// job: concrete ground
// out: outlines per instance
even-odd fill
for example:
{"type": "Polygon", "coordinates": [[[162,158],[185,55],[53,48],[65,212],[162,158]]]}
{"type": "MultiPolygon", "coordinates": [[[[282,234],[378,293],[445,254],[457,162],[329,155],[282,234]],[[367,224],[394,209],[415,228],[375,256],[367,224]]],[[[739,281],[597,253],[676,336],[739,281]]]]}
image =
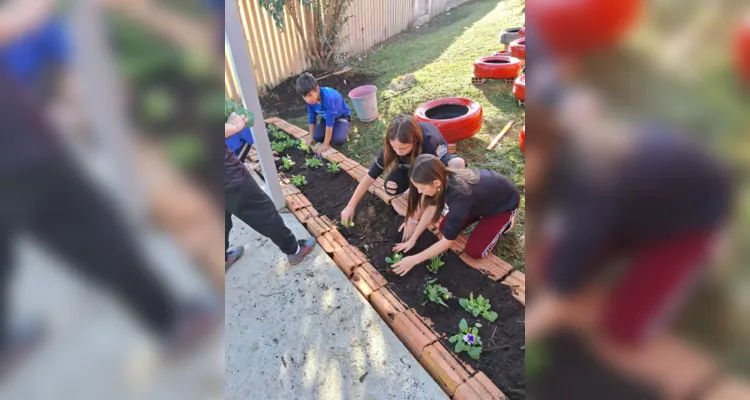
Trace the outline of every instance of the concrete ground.
{"type": "MultiPolygon", "coordinates": [[[[300,265],[290,266],[286,258],[270,240],[258,234],[236,218],[230,240],[233,245],[245,245],[245,255],[227,272],[226,297],[226,398],[230,400],[241,399],[298,399],[313,400],[400,399],[449,399],[446,395],[319,246],[300,265]]],[[[299,239],[310,235],[293,215],[283,212],[281,217],[299,239]]]]}

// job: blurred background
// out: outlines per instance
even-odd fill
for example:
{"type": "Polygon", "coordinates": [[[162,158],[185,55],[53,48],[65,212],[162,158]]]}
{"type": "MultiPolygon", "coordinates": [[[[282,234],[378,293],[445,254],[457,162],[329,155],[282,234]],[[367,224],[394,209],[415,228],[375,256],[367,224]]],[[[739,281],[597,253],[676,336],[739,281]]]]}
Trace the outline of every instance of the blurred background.
{"type": "MultiPolygon", "coordinates": [[[[584,126],[598,118],[601,109],[608,120],[631,126],[650,121],[659,121],[682,133],[726,168],[735,188],[726,235],[706,276],[679,310],[677,320],[670,332],[685,345],[674,352],[674,359],[692,373],[676,368],[672,371],[685,377],[671,378],[673,387],[681,386],[689,396],[678,398],[750,398],[746,378],[750,376],[750,215],[750,35],[750,6],[747,1],[729,0],[701,1],[650,0],[596,1],[528,0],[526,11],[529,46],[527,74],[531,93],[527,107],[527,123],[531,131],[526,148],[545,146],[540,137],[534,142],[533,127],[559,129],[584,126]],[[593,100],[562,119],[552,119],[549,112],[561,104],[560,99],[574,96],[573,87],[586,90],[593,100]],[[533,68],[545,64],[551,68],[533,68]]],[[[580,364],[581,353],[561,351],[553,342],[527,348],[527,369],[530,391],[538,398],[572,398],[559,393],[555,397],[548,388],[578,384],[592,389],[576,392],[579,398],[592,398],[619,391],[622,398],[662,398],[657,390],[632,391],[633,381],[607,380],[599,374],[603,370],[622,376],[605,364],[580,364]]],[[[527,269],[532,270],[532,258],[542,257],[543,250],[532,230],[552,222],[542,218],[543,208],[528,191],[527,269]]],[[[527,186],[538,176],[528,173],[544,167],[527,154],[527,186]]],[[[586,132],[593,137],[605,132],[586,132]]],[[[713,193],[705,193],[707,204],[713,193]]],[[[637,289],[631,296],[640,296],[637,289]]],[[[580,137],[572,140],[589,141],[580,137]]]]}
{"type": "Polygon", "coordinates": [[[199,0],[0,0],[0,92],[0,147],[4,148],[0,170],[0,269],[3,273],[2,334],[0,361],[0,398],[22,399],[223,398],[224,383],[223,298],[224,272],[221,258],[223,186],[221,141],[209,127],[218,126],[222,113],[222,45],[223,2],[199,0]]]}

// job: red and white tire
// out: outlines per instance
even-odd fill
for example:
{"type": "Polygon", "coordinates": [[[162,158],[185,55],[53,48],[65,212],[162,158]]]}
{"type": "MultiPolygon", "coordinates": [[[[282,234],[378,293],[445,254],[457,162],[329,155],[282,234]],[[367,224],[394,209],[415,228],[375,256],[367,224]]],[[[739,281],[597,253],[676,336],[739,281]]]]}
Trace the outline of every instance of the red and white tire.
{"type": "Polygon", "coordinates": [[[525,125],[523,125],[520,132],[519,137],[519,147],[524,155],[525,153],[525,125]]]}
{"type": "Polygon", "coordinates": [[[525,60],[525,37],[516,40],[511,43],[509,47],[511,52],[511,55],[516,58],[523,60],[525,60]]]}
{"type": "Polygon", "coordinates": [[[441,98],[424,103],[417,108],[414,115],[418,121],[430,123],[436,126],[448,143],[453,143],[470,138],[481,130],[483,119],[483,112],[481,106],[476,101],[465,98],[441,98]],[[436,115],[436,114],[449,115],[446,117],[436,115]]]}
{"type": "Polygon", "coordinates": [[[482,57],[476,60],[473,65],[473,73],[475,77],[486,79],[512,79],[518,76],[522,67],[521,61],[517,58],[505,56],[490,56],[488,57],[482,57]]]}
{"type": "Polygon", "coordinates": [[[514,82],[512,92],[515,97],[521,102],[525,102],[525,74],[521,74],[514,82]]]}

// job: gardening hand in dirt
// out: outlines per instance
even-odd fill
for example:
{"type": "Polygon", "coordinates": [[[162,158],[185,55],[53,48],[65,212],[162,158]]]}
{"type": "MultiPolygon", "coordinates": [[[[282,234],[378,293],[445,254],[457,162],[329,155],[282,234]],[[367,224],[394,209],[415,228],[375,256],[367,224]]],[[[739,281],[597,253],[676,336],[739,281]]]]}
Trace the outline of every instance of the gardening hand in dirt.
{"type": "Polygon", "coordinates": [[[409,221],[407,221],[402,224],[399,229],[399,232],[403,231],[402,241],[405,242],[409,241],[412,237],[417,228],[417,224],[409,221]]]}
{"type": "Polygon", "coordinates": [[[355,208],[351,206],[347,206],[341,213],[341,220],[345,223],[350,223],[353,219],[355,212],[355,208]]]}
{"type": "Polygon", "coordinates": [[[404,276],[413,268],[418,264],[415,256],[409,256],[404,258],[400,261],[396,263],[392,266],[394,272],[400,276],[404,276]]]}
{"type": "Polygon", "coordinates": [[[315,153],[319,155],[321,155],[330,148],[330,146],[324,143],[322,144],[321,144],[315,149],[315,153]]]}
{"type": "Polygon", "coordinates": [[[411,250],[415,245],[415,240],[411,239],[405,242],[401,243],[400,243],[394,246],[393,249],[394,252],[398,252],[405,253],[411,250]]]}

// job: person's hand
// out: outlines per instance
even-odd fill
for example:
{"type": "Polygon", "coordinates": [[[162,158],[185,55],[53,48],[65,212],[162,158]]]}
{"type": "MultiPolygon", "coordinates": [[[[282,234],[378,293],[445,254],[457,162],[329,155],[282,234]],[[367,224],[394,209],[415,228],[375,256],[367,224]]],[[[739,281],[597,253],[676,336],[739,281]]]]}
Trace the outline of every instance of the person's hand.
{"type": "Polygon", "coordinates": [[[400,276],[404,276],[413,268],[417,265],[417,261],[415,256],[409,256],[404,258],[400,261],[392,266],[394,272],[400,276]]]}
{"type": "Polygon", "coordinates": [[[414,239],[413,238],[405,242],[401,243],[400,243],[394,246],[392,250],[396,252],[406,253],[415,247],[416,243],[414,239]]]}
{"type": "Polygon", "coordinates": [[[232,112],[228,118],[226,123],[234,125],[237,129],[238,132],[243,130],[245,127],[247,123],[247,117],[243,115],[239,115],[233,112],[232,112]]]}
{"type": "Polygon", "coordinates": [[[345,223],[346,224],[350,223],[353,219],[355,212],[355,207],[349,206],[351,205],[347,205],[347,206],[341,213],[341,221],[345,223]]]}
{"type": "Polygon", "coordinates": [[[321,155],[330,148],[329,144],[324,143],[316,147],[318,148],[314,150],[316,154],[321,155]]]}
{"type": "Polygon", "coordinates": [[[403,223],[399,229],[399,232],[403,231],[402,239],[403,243],[409,241],[412,237],[417,228],[417,224],[413,222],[408,218],[407,217],[406,222],[403,223]]]}

